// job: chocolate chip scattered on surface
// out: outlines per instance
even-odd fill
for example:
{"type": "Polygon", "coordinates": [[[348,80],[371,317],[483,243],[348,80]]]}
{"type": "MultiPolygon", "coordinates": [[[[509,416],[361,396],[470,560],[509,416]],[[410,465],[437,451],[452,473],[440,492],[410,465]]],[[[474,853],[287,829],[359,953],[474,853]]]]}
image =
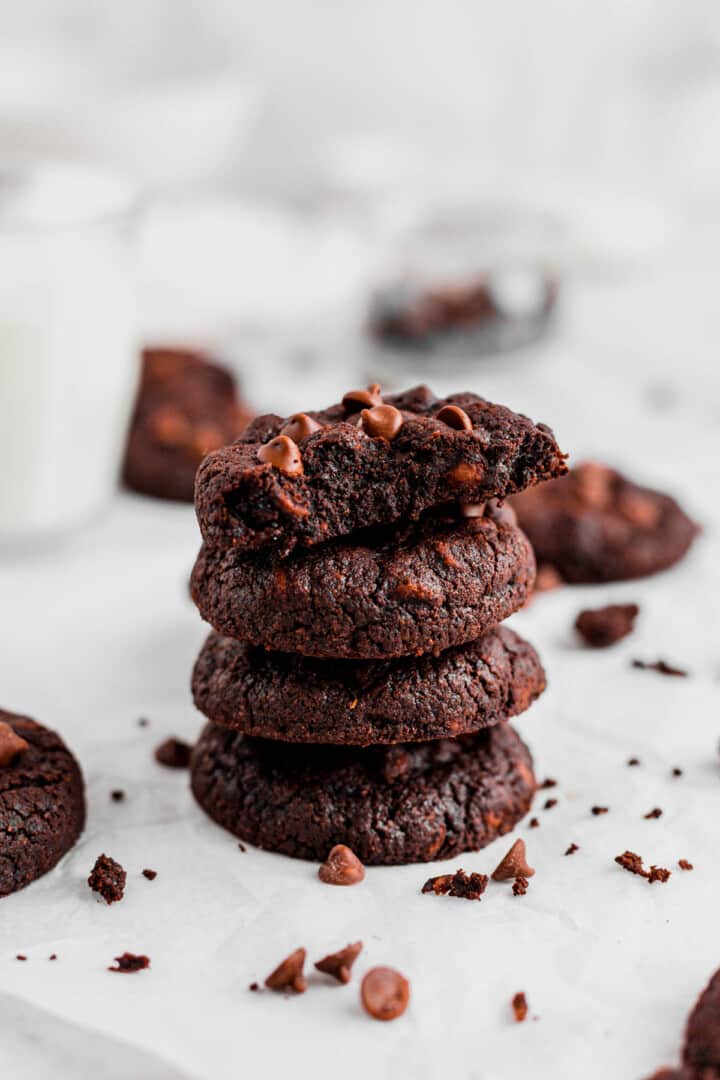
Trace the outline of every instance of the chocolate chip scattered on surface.
{"type": "Polygon", "coordinates": [[[154,753],[155,760],[165,767],[177,769],[189,768],[192,751],[192,746],[179,738],[169,737],[157,746],[154,753]]]}
{"type": "Polygon", "coordinates": [[[342,984],[346,984],[350,981],[352,967],[363,947],[362,942],[358,941],[349,945],[335,953],[330,954],[313,964],[317,970],[334,978],[342,984]]]}
{"type": "Polygon", "coordinates": [[[142,874],[147,880],[152,881],[156,879],[157,875],[157,871],[150,869],[143,869],[142,874]]]}
{"type": "Polygon", "coordinates": [[[389,967],[379,966],[369,970],[363,978],[361,986],[361,1002],[365,1010],[372,1018],[382,1021],[391,1021],[398,1018],[406,1011],[410,996],[410,985],[407,979],[397,971],[389,967]]]}
{"type": "Polygon", "coordinates": [[[265,986],[271,990],[280,991],[287,990],[294,993],[303,993],[307,986],[303,971],[307,951],[303,948],[298,948],[283,960],[268,976],[265,980],[265,986]]]}
{"type": "Polygon", "coordinates": [[[365,868],[361,862],[348,846],[340,844],[332,848],[325,862],[319,867],[318,876],[322,882],[333,885],[348,886],[362,882],[365,876],[365,868]]]}
{"type": "Polygon", "coordinates": [[[513,844],[491,875],[492,879],[499,882],[522,878],[526,879],[534,875],[535,871],[527,862],[526,846],[524,840],[518,839],[513,844]]]}
{"type": "Polygon", "coordinates": [[[580,612],[575,621],[575,628],[587,645],[593,648],[607,648],[627,636],[633,631],[639,608],[637,604],[626,604],[624,605],[610,605],[596,609],[587,609],[580,612]]]}

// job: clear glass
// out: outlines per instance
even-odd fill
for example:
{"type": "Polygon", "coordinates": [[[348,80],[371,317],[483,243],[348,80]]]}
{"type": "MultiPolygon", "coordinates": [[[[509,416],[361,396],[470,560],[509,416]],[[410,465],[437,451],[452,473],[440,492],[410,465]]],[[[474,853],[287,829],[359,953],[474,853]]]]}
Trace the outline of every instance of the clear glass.
{"type": "Polygon", "coordinates": [[[71,531],[99,511],[112,495],[117,479],[138,371],[137,307],[133,263],[133,238],[138,205],[132,188],[113,176],[84,167],[0,161],[0,540],[5,544],[71,531]]]}

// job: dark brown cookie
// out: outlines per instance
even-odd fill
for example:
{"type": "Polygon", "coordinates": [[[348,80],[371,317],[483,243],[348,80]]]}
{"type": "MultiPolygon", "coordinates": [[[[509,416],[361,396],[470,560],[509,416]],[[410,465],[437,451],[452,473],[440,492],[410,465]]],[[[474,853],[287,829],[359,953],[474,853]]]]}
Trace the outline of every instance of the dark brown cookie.
{"type": "Polygon", "coordinates": [[[16,891],[48,872],[75,843],[83,829],[85,818],[84,784],[78,764],[58,735],[26,717],[0,710],[0,723],[9,725],[17,736],[27,742],[27,748],[18,753],[9,764],[0,767],[0,897],[16,891]]]}
{"type": "Polygon", "coordinates": [[[535,649],[510,630],[501,627],[472,643],[442,652],[441,656],[383,661],[316,660],[270,651],[212,633],[195,664],[192,686],[196,705],[210,720],[255,736],[295,742],[365,745],[420,741],[476,732],[526,710],[545,688],[545,676],[535,649]]]}
{"type": "Polygon", "coordinates": [[[699,1080],[718,1080],[720,1076],[720,971],[717,971],[698,1000],[688,1020],[683,1055],[683,1064],[690,1072],[689,1077],[699,1080]]]}
{"type": "Polygon", "coordinates": [[[529,809],[535,789],[530,753],[510,725],[500,724],[477,735],[423,743],[371,748],[313,747],[252,739],[217,725],[206,726],[196,747],[191,772],[193,793],[200,804],[215,821],[248,843],[295,857],[321,861],[335,844],[347,844],[364,864],[401,864],[453,857],[467,850],[477,850],[513,828],[529,809]]]}
{"type": "Polygon", "coordinates": [[[434,652],[474,640],[522,606],[532,589],[535,567],[531,547],[520,529],[489,517],[458,520],[457,516],[430,517],[404,530],[375,530],[373,534],[297,550],[283,560],[275,553],[246,553],[202,548],[192,575],[192,596],[202,615],[218,632],[275,650],[312,656],[376,659],[434,652]]]}
{"type": "Polygon", "coordinates": [[[512,501],[520,525],[532,542],[538,562],[553,565],[567,582],[575,583],[615,581],[643,577],[670,567],[686,553],[699,530],[670,496],[639,486],[612,469],[592,462],[576,467],[566,476],[514,497],[512,501]]]}
{"type": "Polygon", "coordinates": [[[128,439],[124,469],[124,482],[130,488],[142,493],[166,499],[193,502],[196,469],[206,454],[234,440],[252,417],[249,409],[238,399],[236,383],[232,374],[200,353],[181,349],[152,348],[143,351],[141,379],[128,439]]]}
{"type": "Polygon", "coordinates": [[[297,414],[287,420],[270,414],[257,418],[234,444],[208,456],[198,473],[195,503],[202,533],[208,545],[246,550],[272,547],[284,555],[298,544],[308,546],[347,535],[361,528],[418,519],[430,507],[456,500],[478,502],[508,494],[567,471],[564,460],[550,429],[468,392],[439,400],[424,386],[383,399],[378,386],[346,394],[342,402],[323,411],[297,414]]]}

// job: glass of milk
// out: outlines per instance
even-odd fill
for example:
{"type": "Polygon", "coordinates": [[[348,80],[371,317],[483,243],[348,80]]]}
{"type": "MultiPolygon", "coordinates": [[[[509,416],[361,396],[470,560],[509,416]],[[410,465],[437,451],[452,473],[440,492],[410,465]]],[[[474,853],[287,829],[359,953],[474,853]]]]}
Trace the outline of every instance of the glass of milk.
{"type": "Polygon", "coordinates": [[[122,179],[90,167],[52,163],[4,162],[0,158],[0,544],[13,544],[78,529],[107,503],[115,489],[138,372],[138,346],[132,241],[139,207],[134,189],[122,179]]]}

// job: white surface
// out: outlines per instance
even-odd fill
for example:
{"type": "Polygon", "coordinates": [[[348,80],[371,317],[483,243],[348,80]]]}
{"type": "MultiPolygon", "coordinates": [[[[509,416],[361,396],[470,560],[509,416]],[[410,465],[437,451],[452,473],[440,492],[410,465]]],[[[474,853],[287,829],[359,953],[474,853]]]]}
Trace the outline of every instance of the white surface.
{"type": "MultiPolygon", "coordinates": [[[[190,702],[187,680],[205,631],[187,596],[186,581],[199,540],[191,509],[123,496],[104,521],[73,544],[30,559],[0,564],[3,628],[0,674],[2,704],[60,729],[83,763],[88,784],[90,822],[79,845],[50,876],[0,903],[0,991],[75,1026],[63,1029],[64,1055],[74,1041],[79,1076],[100,1032],[108,1037],[108,1061],[118,1061],[118,1041],[154,1057],[143,1067],[130,1057],[125,1075],[160,1076],[158,1060],[192,1077],[437,1077],[440,1073],[483,1080],[523,1076],[637,1080],[676,1057],[688,1008],[720,960],[717,944],[718,672],[718,527],[717,483],[719,396],[715,357],[715,284],[698,259],[679,255],[662,274],[573,295],[559,338],[523,359],[435,381],[439,389],[470,385],[553,424],[564,448],[610,460],[677,493],[707,527],[690,558],[678,569],[649,581],[550,593],[512,621],[541,651],[551,682],[543,699],[517,724],[535,753],[538,778],[556,776],[559,805],[545,813],[538,795],[539,830],[519,827],[537,871],[525,898],[513,898],[508,887],[491,886],[480,904],[419,895],[428,875],[457,867],[490,872],[510,842],[443,864],[369,870],[362,886],[340,891],[318,883],[315,866],[248,849],[210,823],[192,803],[185,774],[164,770],[153,762],[152,748],[169,733],[192,738],[202,723],[190,702]],[[359,937],[366,943],[348,988],[312,979],[306,995],[290,999],[246,990],[294,947],[305,945],[311,961],[359,937]],[[580,607],[614,599],[637,600],[643,609],[636,634],[605,654],[581,650],[570,629],[580,607]],[[394,1024],[375,1024],[358,1009],[358,979],[377,962],[397,966],[412,980],[411,1008],[394,1024]],[[101,850],[120,860],[129,872],[126,899],[110,908],[96,901],[84,881],[101,850]],[[627,847],[674,871],[669,884],[653,886],[620,870],[612,860],[627,847]],[[663,657],[692,669],[692,679],[674,680],[629,668],[633,657],[663,657]],[[124,949],[151,955],[152,970],[119,980],[104,969],[124,949]],[[524,989],[535,1021],[514,1025],[509,1000],[524,989]],[[127,790],[125,804],[109,801],[116,786],[127,790]],[[665,810],[660,821],[642,819],[654,805],[665,810]],[[681,856],[696,864],[693,874],[676,869],[681,856]],[[611,806],[603,818],[589,814],[595,803],[611,806]],[[140,875],[144,866],[159,871],[152,884],[140,875]],[[573,857],[562,856],[571,840],[582,847],[573,857]],[[636,753],[642,767],[624,765],[636,753]]],[[[19,1034],[0,1040],[3,1075],[38,1077],[55,1057],[56,1026],[31,1013],[35,1059],[19,1034]]],[[[253,382],[264,404],[307,406],[305,376],[277,366],[254,372],[253,382]]],[[[336,352],[326,380],[328,397],[358,377],[339,368],[336,352]]]]}

